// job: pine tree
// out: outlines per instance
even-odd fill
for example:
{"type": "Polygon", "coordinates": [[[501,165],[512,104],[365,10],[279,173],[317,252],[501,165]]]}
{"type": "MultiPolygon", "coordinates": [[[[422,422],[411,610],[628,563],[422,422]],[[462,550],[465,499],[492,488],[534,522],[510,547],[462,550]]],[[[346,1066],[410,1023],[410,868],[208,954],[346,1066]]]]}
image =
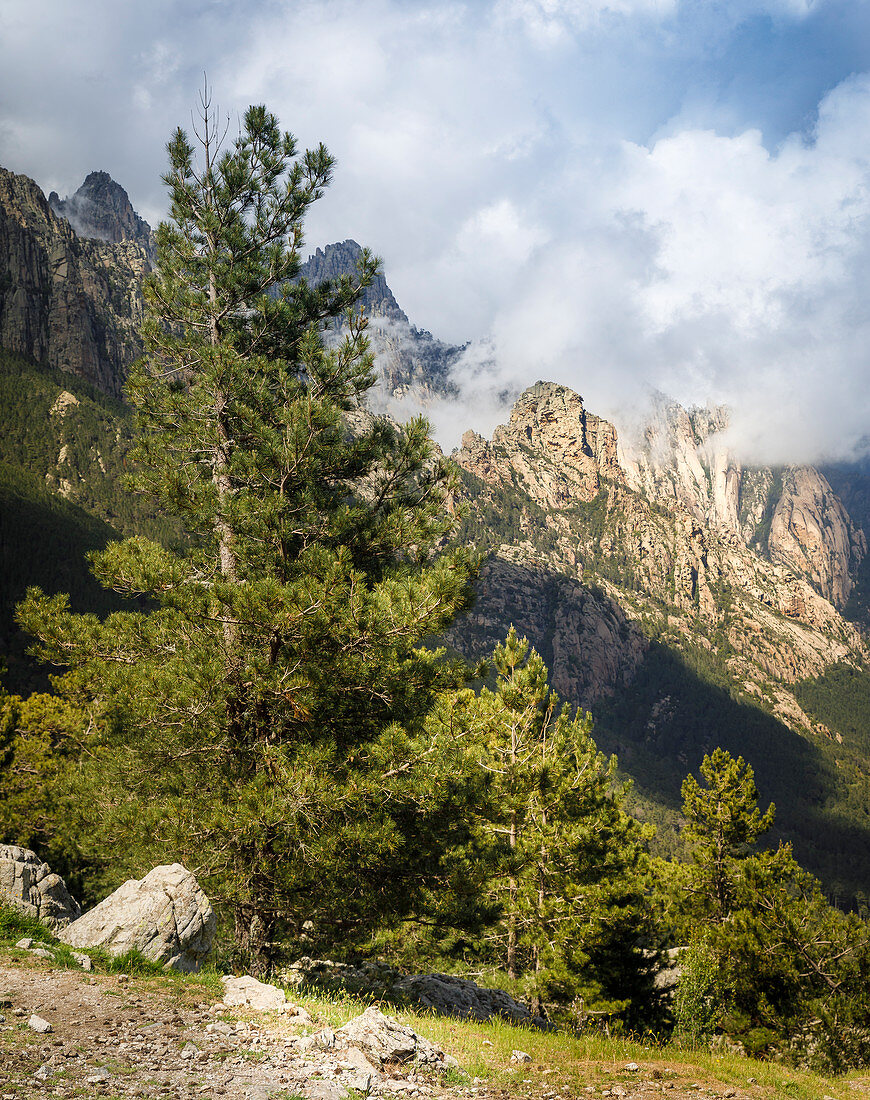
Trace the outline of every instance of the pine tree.
{"type": "Polygon", "coordinates": [[[870,1061],[870,1014],[865,993],[870,975],[870,926],[855,915],[845,915],[827,904],[818,882],[798,865],[788,844],[773,850],[755,851],[756,840],[773,824],[773,807],[760,814],[752,767],[719,748],[700,765],[706,789],[690,776],[683,786],[687,832],[695,847],[685,910],[693,929],[688,954],[681,961],[684,976],[675,997],[675,1013],[680,1030],[697,1038],[719,1029],[742,1043],[750,1054],[772,1053],[810,1061],[826,1072],[870,1061]]]}
{"type": "Polygon", "coordinates": [[[757,806],[758,793],[754,780],[754,770],[740,757],[735,761],[725,749],[716,748],[711,756],[706,754],[699,768],[707,787],[702,788],[693,776],[688,776],[682,785],[683,813],[686,820],[686,835],[692,844],[695,873],[691,889],[696,899],[697,915],[720,922],[726,919],[732,910],[741,861],[751,854],[758,838],[772,826],[776,811],[772,803],[762,816],[757,806]]]}
{"type": "Polygon", "coordinates": [[[137,415],[136,486],[185,523],[187,549],[175,552],[139,536],[92,556],[97,578],[123,595],[147,598],[147,610],[98,618],[71,614],[66,599],[30,592],[19,619],[39,639],[42,658],[72,667],[64,683],[95,711],[97,735],[88,752],[95,801],[119,838],[144,837],[195,867],[215,897],[231,907],[238,949],[260,969],[268,967],[280,931],[313,919],[336,934],[404,914],[439,875],[438,825],[454,793],[417,762],[431,763],[421,725],[436,693],[459,676],[441,652],[422,647],[469,602],[470,554],[437,549],[453,524],[445,503],[454,475],[433,452],[424,420],[400,428],[366,414],[363,397],[374,382],[362,318],[351,309],[379,268],[366,252],[358,274],[310,288],[299,276],[304,216],[331,180],[333,161],[323,146],[298,155],[295,141],[263,106],[248,109],[240,135],[224,150],[206,93],[197,148],[180,129],[168,145],[171,219],[157,230],[157,272],[147,283],[146,358],[132,371],[127,390],[137,415]],[[334,335],[342,317],[347,335],[334,335]]]}
{"type": "Polygon", "coordinates": [[[654,1014],[653,974],[655,957],[648,949],[652,931],[643,894],[643,879],[647,866],[644,829],[622,809],[623,791],[615,778],[616,761],[599,753],[591,735],[591,718],[564,707],[549,686],[543,660],[513,628],[494,654],[497,688],[459,697],[454,706],[463,710],[458,723],[478,745],[479,762],[490,779],[478,811],[482,829],[492,840],[489,889],[502,908],[495,935],[507,974],[525,984],[535,1006],[583,1002],[583,1011],[603,1012],[633,1025],[654,1014]]]}

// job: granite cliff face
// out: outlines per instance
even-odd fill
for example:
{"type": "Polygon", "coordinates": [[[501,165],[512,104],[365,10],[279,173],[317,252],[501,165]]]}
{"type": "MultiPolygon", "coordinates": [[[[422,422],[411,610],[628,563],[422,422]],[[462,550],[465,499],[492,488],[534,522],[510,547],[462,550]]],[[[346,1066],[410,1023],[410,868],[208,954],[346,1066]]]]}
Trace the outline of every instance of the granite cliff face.
{"type": "Polygon", "coordinates": [[[0,347],[25,357],[83,377],[106,393],[118,397],[130,363],[142,352],[139,331],[142,319],[141,281],[149,266],[146,251],[139,242],[127,240],[113,243],[79,237],[68,222],[54,214],[40,188],[29,178],[0,169],[0,347]]]}
{"type": "MultiPolygon", "coordinates": [[[[110,395],[119,396],[130,364],[143,351],[139,334],[143,313],[141,281],[154,261],[154,236],[148,224],[135,212],[125,190],[105,172],[91,172],[73,196],[62,199],[53,191],[47,201],[36,182],[0,168],[0,347],[25,357],[79,375],[110,395]]],[[[366,291],[361,303],[371,319],[369,333],[381,380],[381,401],[410,396],[423,405],[434,396],[452,393],[450,371],[463,349],[444,343],[410,323],[381,274],[366,291]]],[[[324,279],[355,274],[361,247],[349,240],[317,250],[302,267],[301,276],[316,284],[324,279]]]]}
{"type": "Polygon", "coordinates": [[[629,682],[652,637],[679,648],[689,645],[707,649],[750,696],[768,696],[774,714],[809,729],[813,724],[797,704],[789,686],[838,662],[864,663],[864,643],[855,628],[843,619],[835,605],[845,599],[851,583],[849,570],[866,550],[864,537],[818,471],[792,468],[781,474],[764,554],[754,544],[777,477],[769,470],[744,470],[725,452],[709,445],[726,420],[722,409],[703,416],[669,405],[648,429],[643,448],[633,455],[623,450],[614,427],[586,410],[580,396],[563,386],[539,382],[518,398],[507,425],[497,428],[490,442],[469,431],[455,457],[463,472],[471,512],[464,534],[490,547],[470,625],[454,628],[453,642],[478,656],[487,653],[512,622],[529,636],[549,662],[555,686],[565,697],[588,706],[629,682]]]}
{"type": "Polygon", "coordinates": [[[640,440],[620,442],[620,461],[628,484],[646,498],[665,507],[682,507],[706,526],[736,535],[748,546],[807,580],[818,593],[842,610],[848,601],[856,574],[868,550],[865,534],[850,516],[822,473],[813,467],[743,467],[727,444],[728,412],[725,408],[687,410],[659,396],[640,440]]]}

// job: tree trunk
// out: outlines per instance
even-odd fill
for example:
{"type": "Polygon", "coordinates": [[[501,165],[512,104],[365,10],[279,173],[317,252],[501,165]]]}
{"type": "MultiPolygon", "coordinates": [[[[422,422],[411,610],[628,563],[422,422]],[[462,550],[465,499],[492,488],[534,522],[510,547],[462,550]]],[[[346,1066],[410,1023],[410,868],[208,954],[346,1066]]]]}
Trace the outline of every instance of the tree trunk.
{"type": "Polygon", "coordinates": [[[237,905],[234,911],[234,922],[235,944],[246,968],[250,974],[262,980],[271,974],[273,963],[273,929],[270,922],[249,905],[237,905]]]}

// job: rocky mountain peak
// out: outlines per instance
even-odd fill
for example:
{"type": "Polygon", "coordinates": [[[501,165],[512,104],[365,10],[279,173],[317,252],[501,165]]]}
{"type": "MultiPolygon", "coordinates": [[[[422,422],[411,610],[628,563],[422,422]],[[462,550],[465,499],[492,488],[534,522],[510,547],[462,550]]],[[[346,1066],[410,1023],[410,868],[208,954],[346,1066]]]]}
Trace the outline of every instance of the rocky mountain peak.
{"type": "Polygon", "coordinates": [[[51,192],[48,201],[53,212],[59,217],[65,218],[79,236],[116,244],[127,240],[139,242],[152,259],[153,249],[153,236],[151,228],[135,211],[125,190],[104,171],[94,171],[87,176],[83,183],[73,195],[61,200],[56,192],[51,192]]]}
{"type": "MultiPolygon", "coordinates": [[[[322,248],[318,247],[315,252],[302,267],[301,275],[314,286],[326,280],[356,274],[362,247],[354,240],[348,239],[322,248]]],[[[408,317],[400,307],[381,272],[364,293],[360,304],[371,317],[381,317],[409,325],[408,317]]]]}
{"type": "MultiPolygon", "coordinates": [[[[383,274],[379,274],[364,292],[360,303],[370,320],[369,337],[381,378],[381,392],[386,401],[411,395],[416,402],[425,405],[434,395],[453,392],[449,372],[463,349],[440,341],[431,334],[412,325],[390,289],[383,274]]],[[[315,286],[322,281],[356,274],[362,248],[355,240],[349,239],[316,250],[301,268],[300,275],[315,286]]]]}
{"type": "Polygon", "coordinates": [[[478,437],[466,436],[457,461],[486,481],[492,481],[495,470],[504,470],[506,462],[521,477],[525,491],[544,507],[564,507],[574,502],[588,502],[598,494],[603,480],[619,475],[616,431],[611,424],[585,410],[581,396],[565,386],[540,380],[521,394],[513,408],[507,425],[496,428],[490,444],[478,437]]]}

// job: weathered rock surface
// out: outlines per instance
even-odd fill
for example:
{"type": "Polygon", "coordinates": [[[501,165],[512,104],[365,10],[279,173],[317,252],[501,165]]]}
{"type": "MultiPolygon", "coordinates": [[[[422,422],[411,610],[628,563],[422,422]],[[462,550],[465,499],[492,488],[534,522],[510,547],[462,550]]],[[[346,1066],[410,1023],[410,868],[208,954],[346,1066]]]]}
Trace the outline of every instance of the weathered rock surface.
{"type": "Polygon", "coordinates": [[[60,199],[56,192],[51,192],[48,198],[49,205],[55,215],[67,219],[78,236],[97,239],[115,244],[125,241],[133,241],[141,245],[152,264],[154,259],[154,246],[152,228],[136,213],[125,190],[104,171],[96,171],[90,173],[75,193],[64,200],[60,199]]]}
{"type": "Polygon", "coordinates": [[[60,929],[79,918],[81,912],[78,904],[68,891],[63,879],[52,871],[33,851],[14,845],[0,845],[0,902],[9,905],[38,920],[52,930],[60,929]]]}
{"type": "Polygon", "coordinates": [[[61,936],[64,942],[74,947],[103,947],[115,956],[134,948],[155,961],[183,971],[196,971],[211,949],[215,928],[215,916],[211,906],[192,874],[179,864],[157,866],[141,880],[129,880],[102,902],[63,930],[61,936]]]}
{"type": "Polygon", "coordinates": [[[867,553],[865,533],[854,526],[846,510],[822,474],[812,467],[792,467],[783,475],[783,489],[772,518],[768,546],[771,557],[809,580],[813,588],[837,607],[844,607],[852,589],[852,574],[867,553]]]}
{"type": "Polygon", "coordinates": [[[451,975],[435,973],[411,975],[405,974],[389,963],[378,961],[366,961],[357,966],[330,960],[302,957],[282,971],[281,978],[288,985],[311,984],[342,988],[371,995],[387,994],[444,1015],[483,1020],[498,1017],[518,1022],[532,1020],[528,1007],[515,1000],[502,990],[483,987],[470,980],[451,975]]]}
{"type": "Polygon", "coordinates": [[[407,997],[411,1001],[440,1015],[447,1015],[482,1020],[499,1017],[516,1022],[523,1021],[529,1022],[532,1018],[529,1009],[502,990],[482,987],[470,980],[450,975],[433,973],[424,975],[412,975],[399,980],[393,987],[393,991],[407,997]]]}
{"type": "Polygon", "coordinates": [[[78,237],[69,222],[55,215],[38,185],[29,178],[0,169],[0,347],[25,357],[80,376],[112,396],[119,396],[130,364],[143,351],[139,332],[143,316],[141,280],[149,265],[146,251],[137,240],[124,240],[114,243],[78,237]]]}
{"type": "Polygon", "coordinates": [[[225,988],[223,1003],[228,1006],[248,1006],[255,1010],[266,1012],[283,1010],[286,1004],[286,996],[282,990],[273,985],[261,982],[249,975],[238,977],[224,976],[221,980],[225,988]]]}
{"type": "MultiPolygon", "coordinates": [[[[469,432],[455,458],[467,473],[468,499],[492,554],[480,576],[476,606],[450,633],[450,641],[473,657],[489,654],[511,622],[538,648],[550,668],[552,682],[562,696],[586,707],[630,682],[649,644],[639,624],[656,619],[672,640],[734,647],[733,673],[760,693],[773,681],[788,685],[817,674],[836,661],[863,662],[861,639],[828,598],[845,599],[850,570],[864,553],[864,541],[820,475],[785,476],[781,522],[772,524],[773,561],[749,546],[769,508],[773,474],[762,471],[749,476],[713,443],[728,421],[724,410],[683,410],[664,401],[634,456],[620,446],[614,426],[587,412],[579,395],[560,385],[538,382],[517,400],[507,424],[495,430],[491,443],[469,432]]],[[[782,701],[782,718],[808,728],[813,726],[792,697],[782,701]]]]}
{"type": "MultiPolygon", "coordinates": [[[[399,398],[412,394],[416,400],[424,404],[435,395],[453,392],[454,388],[450,380],[450,372],[463,348],[442,342],[431,334],[412,325],[381,274],[365,290],[360,303],[369,319],[368,335],[379,374],[383,396],[399,398]]],[[[324,280],[356,275],[361,248],[354,240],[346,240],[317,250],[302,267],[300,274],[314,286],[324,280]]]]}
{"type": "Polygon", "coordinates": [[[374,1005],[334,1033],[336,1046],[346,1045],[359,1048],[371,1059],[375,1059],[382,1064],[387,1063],[415,1061],[432,1064],[443,1062],[445,1057],[443,1050],[435,1044],[419,1035],[411,1028],[398,1022],[395,1018],[387,1016],[374,1005]]]}
{"type": "Polygon", "coordinates": [[[728,447],[729,413],[725,407],[687,410],[658,394],[639,438],[620,441],[620,462],[627,484],[653,502],[672,508],[680,506],[709,528],[737,534],[745,544],[763,552],[809,583],[820,596],[842,610],[850,596],[854,574],[867,552],[866,538],[822,474],[813,467],[789,467],[780,473],[768,467],[743,467],[728,447]]]}

